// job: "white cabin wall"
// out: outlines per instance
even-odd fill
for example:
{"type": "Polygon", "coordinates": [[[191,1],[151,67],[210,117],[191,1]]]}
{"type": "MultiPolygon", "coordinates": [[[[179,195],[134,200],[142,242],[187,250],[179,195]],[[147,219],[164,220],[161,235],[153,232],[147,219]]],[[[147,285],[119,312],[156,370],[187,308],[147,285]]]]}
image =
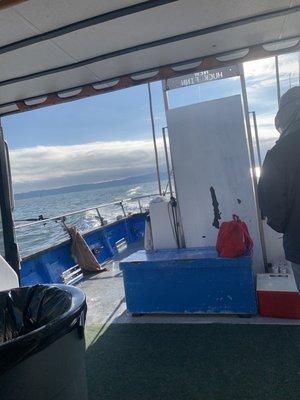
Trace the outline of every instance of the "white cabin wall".
{"type": "Polygon", "coordinates": [[[253,187],[250,172],[250,164],[245,129],[241,97],[238,95],[173,109],[167,111],[168,128],[178,201],[180,207],[183,230],[187,247],[210,246],[215,246],[218,232],[216,228],[212,226],[214,215],[210,190],[210,186],[214,187],[219,204],[219,209],[222,213],[220,223],[231,219],[233,213],[238,214],[247,224],[254,242],[254,256],[253,269],[257,272],[262,272],[264,268],[253,187]]]}

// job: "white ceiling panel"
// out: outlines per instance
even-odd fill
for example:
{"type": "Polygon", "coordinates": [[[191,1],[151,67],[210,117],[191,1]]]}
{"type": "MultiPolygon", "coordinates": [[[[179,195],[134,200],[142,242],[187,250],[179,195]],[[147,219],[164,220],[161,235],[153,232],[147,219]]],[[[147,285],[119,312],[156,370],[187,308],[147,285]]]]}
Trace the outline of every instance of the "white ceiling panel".
{"type": "Polygon", "coordinates": [[[143,2],[144,0],[135,1],[133,0],[31,0],[18,6],[17,11],[25,18],[42,32],[48,31],[82,20],[101,14],[107,13],[107,12],[143,2]]]}
{"type": "Polygon", "coordinates": [[[289,1],[279,0],[271,2],[257,1],[226,0],[226,6],[220,6],[221,2],[218,0],[200,1],[194,0],[179,1],[179,2],[167,4],[163,6],[149,10],[139,14],[127,16],[117,20],[115,20],[68,34],[52,40],[77,59],[84,59],[139,44],[153,41],[163,38],[220,24],[222,23],[247,17],[251,15],[251,9],[255,2],[256,4],[255,10],[257,14],[288,6],[289,1]]]}
{"type": "Polygon", "coordinates": [[[0,72],[0,81],[12,78],[17,76],[24,75],[50,68],[52,68],[74,62],[74,58],[68,55],[60,48],[52,43],[48,41],[45,43],[39,43],[24,49],[20,49],[15,52],[11,52],[0,55],[0,61],[1,65],[0,72]]]}
{"type": "Polygon", "coordinates": [[[0,46],[6,45],[8,43],[14,42],[28,37],[33,36],[40,32],[35,28],[23,18],[18,15],[17,13],[13,12],[11,8],[0,11],[0,46]]]}
{"type": "Polygon", "coordinates": [[[300,31],[300,13],[295,13],[297,14],[290,15],[286,17],[282,27],[281,36],[279,36],[283,38],[285,37],[289,37],[299,35],[300,31]]]}
{"type": "Polygon", "coordinates": [[[30,0],[15,6],[4,10],[0,12],[0,46],[11,43],[37,34],[55,29],[98,15],[121,8],[142,2],[143,0],[138,1],[126,0],[30,0]]]}

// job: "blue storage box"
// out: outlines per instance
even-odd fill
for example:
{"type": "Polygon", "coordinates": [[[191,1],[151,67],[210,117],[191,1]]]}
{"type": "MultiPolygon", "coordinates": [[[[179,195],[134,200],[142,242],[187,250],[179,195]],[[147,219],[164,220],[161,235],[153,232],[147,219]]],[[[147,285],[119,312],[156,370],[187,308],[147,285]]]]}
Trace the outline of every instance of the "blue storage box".
{"type": "Polygon", "coordinates": [[[129,256],[120,263],[120,267],[123,272],[123,276],[127,308],[132,313],[166,313],[251,314],[257,314],[255,287],[251,268],[252,262],[251,255],[232,259],[218,257],[214,247],[206,248],[149,251],[141,250],[129,256]]]}

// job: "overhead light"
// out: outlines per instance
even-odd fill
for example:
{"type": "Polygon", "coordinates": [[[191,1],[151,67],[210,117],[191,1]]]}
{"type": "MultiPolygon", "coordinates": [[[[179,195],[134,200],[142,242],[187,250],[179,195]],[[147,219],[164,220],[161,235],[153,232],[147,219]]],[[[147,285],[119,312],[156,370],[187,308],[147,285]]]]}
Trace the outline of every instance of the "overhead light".
{"type": "Polygon", "coordinates": [[[31,106],[40,104],[44,103],[47,99],[47,96],[43,96],[41,97],[30,99],[24,100],[24,102],[27,106],[31,106]]]}
{"type": "Polygon", "coordinates": [[[73,89],[60,92],[58,92],[58,97],[60,98],[64,98],[73,97],[79,94],[82,90],[82,88],[78,88],[80,89],[73,89]]]}
{"type": "Polygon", "coordinates": [[[18,111],[19,108],[18,108],[17,104],[13,103],[14,104],[10,104],[5,106],[0,106],[0,115],[1,115],[11,112],[18,111]]]}
{"type": "Polygon", "coordinates": [[[103,82],[92,84],[92,87],[96,90],[100,90],[108,88],[115,86],[119,83],[119,80],[115,80],[111,81],[103,82]]]}
{"type": "Polygon", "coordinates": [[[245,49],[244,49],[222,55],[216,57],[217,60],[220,61],[224,62],[239,59],[244,58],[249,52],[249,48],[245,49]]]}
{"type": "Polygon", "coordinates": [[[196,68],[200,66],[202,62],[203,61],[199,61],[195,62],[182,64],[181,63],[177,65],[171,66],[172,70],[177,71],[182,71],[196,68]]]}
{"type": "Polygon", "coordinates": [[[138,73],[131,75],[131,78],[134,80],[140,80],[149,79],[154,77],[159,74],[159,70],[155,70],[155,71],[144,72],[138,73]]]}
{"type": "Polygon", "coordinates": [[[300,39],[298,38],[294,39],[283,40],[278,42],[276,42],[265,44],[263,46],[264,50],[269,51],[276,51],[285,49],[296,46],[299,42],[300,39]]]}

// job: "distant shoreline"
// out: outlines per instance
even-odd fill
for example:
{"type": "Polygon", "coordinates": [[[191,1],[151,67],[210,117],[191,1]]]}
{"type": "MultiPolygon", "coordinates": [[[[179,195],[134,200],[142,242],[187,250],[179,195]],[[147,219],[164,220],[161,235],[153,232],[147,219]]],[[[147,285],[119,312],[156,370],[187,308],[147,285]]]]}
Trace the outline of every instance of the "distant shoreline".
{"type": "MultiPolygon", "coordinates": [[[[27,199],[37,197],[41,197],[59,194],[86,191],[97,189],[113,187],[125,185],[132,185],[140,183],[151,182],[156,180],[157,178],[155,174],[147,174],[143,175],[125,178],[110,181],[95,183],[74,185],[50,189],[45,189],[37,190],[21,193],[15,193],[14,197],[17,200],[27,199]]],[[[162,174],[161,178],[165,180],[165,174],[162,174]]]]}

